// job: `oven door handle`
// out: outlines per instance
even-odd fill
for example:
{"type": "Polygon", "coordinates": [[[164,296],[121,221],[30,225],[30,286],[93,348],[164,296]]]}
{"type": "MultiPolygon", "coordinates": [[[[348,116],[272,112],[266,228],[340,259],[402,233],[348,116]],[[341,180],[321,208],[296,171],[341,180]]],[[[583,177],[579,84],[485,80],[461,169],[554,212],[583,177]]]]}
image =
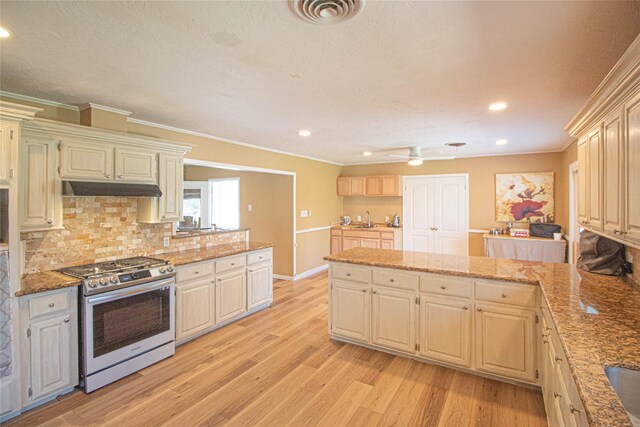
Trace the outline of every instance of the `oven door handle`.
{"type": "Polygon", "coordinates": [[[120,299],[124,297],[145,293],[175,284],[175,279],[171,278],[159,281],[155,281],[147,285],[137,286],[134,288],[127,288],[110,292],[106,295],[100,295],[87,298],[87,303],[92,304],[108,302],[120,299]]]}

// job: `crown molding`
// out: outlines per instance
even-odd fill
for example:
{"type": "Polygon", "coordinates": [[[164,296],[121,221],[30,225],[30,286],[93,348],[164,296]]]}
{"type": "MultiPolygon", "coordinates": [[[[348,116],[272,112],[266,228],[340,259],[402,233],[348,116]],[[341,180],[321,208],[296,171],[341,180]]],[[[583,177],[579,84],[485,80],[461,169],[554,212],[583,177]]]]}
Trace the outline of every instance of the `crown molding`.
{"type": "Polygon", "coordinates": [[[8,118],[15,119],[24,120],[22,119],[30,120],[34,119],[35,114],[43,110],[41,108],[33,107],[1,100],[0,101],[0,116],[8,118]]]}
{"type": "Polygon", "coordinates": [[[8,97],[19,100],[37,103],[50,106],[66,109],[77,112],[81,110],[79,110],[78,106],[62,103],[24,95],[14,93],[5,91],[0,91],[0,96],[8,97]]]}
{"type": "Polygon", "coordinates": [[[130,111],[123,110],[94,103],[88,103],[82,104],[78,107],[79,111],[83,111],[87,109],[93,109],[105,111],[122,115],[129,116],[132,114],[130,111]]]}
{"type": "Polygon", "coordinates": [[[273,149],[265,147],[230,139],[193,131],[143,120],[132,118],[128,118],[127,121],[137,124],[157,128],[174,132],[186,134],[203,138],[227,143],[279,154],[311,160],[339,166],[344,166],[345,164],[295,153],[281,150],[273,149]]]}
{"type": "Polygon", "coordinates": [[[623,95],[631,92],[640,87],[640,34],[630,46],[595,90],[575,116],[570,121],[564,128],[571,136],[577,137],[585,132],[590,125],[607,114],[623,102],[623,95]]]}

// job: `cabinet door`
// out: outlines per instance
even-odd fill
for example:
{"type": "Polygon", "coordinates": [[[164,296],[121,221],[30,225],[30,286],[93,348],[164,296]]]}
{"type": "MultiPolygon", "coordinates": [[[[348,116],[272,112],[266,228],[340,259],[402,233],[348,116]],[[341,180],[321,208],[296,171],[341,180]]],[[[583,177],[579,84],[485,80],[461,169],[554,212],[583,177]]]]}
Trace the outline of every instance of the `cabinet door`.
{"type": "Polygon", "coordinates": [[[370,293],[367,285],[347,282],[337,280],[333,280],[331,294],[331,324],[330,329],[333,334],[365,342],[369,342],[370,330],[370,293]]]}
{"type": "Polygon", "coordinates": [[[62,226],[60,183],[56,176],[56,167],[57,141],[50,138],[25,138],[21,144],[20,151],[20,206],[21,230],[42,230],[62,226]]]}
{"type": "Polygon", "coordinates": [[[178,221],[182,219],[183,188],[183,164],[181,155],[167,154],[161,153],[159,156],[159,186],[162,192],[159,202],[159,216],[161,221],[178,221]]]}
{"type": "Polygon", "coordinates": [[[2,122],[0,129],[0,185],[9,185],[12,178],[12,157],[11,153],[12,149],[12,143],[14,136],[14,134],[17,135],[17,127],[15,124],[8,122],[2,122]]]}
{"type": "Polygon", "coordinates": [[[115,180],[122,182],[147,183],[157,183],[157,155],[155,152],[140,150],[136,150],[121,148],[115,148],[115,180]]]}
{"type": "Polygon", "coordinates": [[[369,176],[365,178],[365,195],[369,196],[382,195],[382,188],[381,177],[375,176],[369,176]]]}
{"type": "Polygon", "coordinates": [[[114,155],[114,147],[110,145],[93,143],[86,141],[62,140],[60,143],[60,177],[64,179],[99,181],[109,181],[113,180],[114,155]]]}
{"type": "Polygon", "coordinates": [[[341,236],[331,236],[331,248],[330,250],[331,254],[335,254],[341,252],[341,248],[342,238],[341,236]]]}
{"type": "Polygon", "coordinates": [[[65,389],[73,384],[71,376],[72,370],[71,326],[69,313],[65,315],[37,322],[31,323],[31,385],[32,391],[31,400],[35,401],[53,392],[65,389]]]}
{"type": "Polygon", "coordinates": [[[588,218],[589,190],[588,189],[588,150],[587,137],[578,142],[577,150],[578,160],[578,203],[577,210],[578,222],[585,226],[588,218]]]}
{"type": "Polygon", "coordinates": [[[351,178],[350,179],[350,195],[355,196],[361,196],[365,195],[365,177],[353,177],[351,178]]]}
{"type": "Polygon", "coordinates": [[[590,228],[603,229],[602,198],[603,189],[602,182],[602,174],[603,170],[602,163],[602,147],[601,128],[599,127],[588,135],[588,177],[589,183],[588,188],[589,194],[588,203],[588,217],[587,221],[590,228]]]}
{"type": "Polygon", "coordinates": [[[360,240],[360,247],[367,248],[373,248],[378,249],[380,246],[380,239],[362,238],[360,240]]]}
{"type": "Polygon", "coordinates": [[[342,237],[342,250],[344,251],[353,248],[362,246],[361,245],[361,240],[360,238],[350,237],[342,237]]]}
{"type": "Polygon", "coordinates": [[[611,233],[616,234],[622,231],[622,218],[623,208],[622,204],[623,196],[622,188],[623,170],[623,165],[621,162],[623,154],[623,146],[621,136],[622,129],[620,113],[606,119],[604,125],[603,158],[603,164],[604,168],[603,175],[604,198],[603,217],[604,231],[611,233]]]}
{"type": "Polygon", "coordinates": [[[392,240],[381,240],[380,245],[381,248],[384,249],[394,249],[394,241],[392,240]]]}
{"type": "Polygon", "coordinates": [[[215,325],[215,318],[214,314],[215,303],[215,286],[210,278],[207,280],[184,284],[179,284],[176,288],[176,340],[181,341],[197,333],[215,325]]]}
{"type": "Polygon", "coordinates": [[[350,190],[350,182],[351,178],[347,177],[339,177],[337,180],[337,194],[340,196],[347,196],[351,195],[350,190]]]}
{"type": "Polygon", "coordinates": [[[272,300],[272,267],[268,264],[264,264],[248,268],[247,275],[248,280],[247,284],[248,304],[248,310],[250,310],[261,305],[270,303],[272,300]]]}
{"type": "Polygon", "coordinates": [[[640,92],[625,106],[626,127],[625,132],[625,176],[624,182],[626,186],[625,191],[625,207],[624,236],[636,241],[640,241],[640,139],[640,92]]]}
{"type": "Polygon", "coordinates": [[[469,301],[449,299],[444,299],[422,296],[419,315],[420,321],[420,333],[419,338],[420,354],[428,358],[470,368],[471,358],[471,335],[472,319],[469,301]]]}
{"type": "Polygon", "coordinates": [[[485,304],[477,304],[476,313],[476,359],[477,369],[503,376],[530,382],[535,382],[535,349],[534,332],[535,314],[531,311],[507,307],[501,307],[485,304]]]}
{"type": "Polygon", "coordinates": [[[396,196],[400,195],[399,176],[395,175],[388,176],[381,176],[381,194],[385,196],[396,196]]]}
{"type": "Polygon", "coordinates": [[[246,306],[246,278],[245,269],[234,272],[218,277],[216,281],[216,323],[224,322],[234,318],[242,314],[247,311],[246,306]]]}
{"type": "Polygon", "coordinates": [[[408,291],[393,290],[379,287],[374,287],[372,291],[372,343],[402,351],[415,353],[415,318],[416,296],[414,292],[408,291]]]}

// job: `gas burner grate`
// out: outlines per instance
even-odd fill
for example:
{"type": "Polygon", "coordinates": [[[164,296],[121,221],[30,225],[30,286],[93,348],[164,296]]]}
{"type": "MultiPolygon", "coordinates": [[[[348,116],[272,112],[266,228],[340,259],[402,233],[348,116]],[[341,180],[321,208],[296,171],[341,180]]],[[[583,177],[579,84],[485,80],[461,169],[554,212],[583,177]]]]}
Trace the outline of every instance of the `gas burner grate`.
{"type": "Polygon", "coordinates": [[[87,278],[97,274],[114,273],[135,268],[147,268],[156,265],[168,264],[164,260],[147,257],[135,257],[118,260],[65,268],[58,270],[62,273],[79,278],[87,278]]]}

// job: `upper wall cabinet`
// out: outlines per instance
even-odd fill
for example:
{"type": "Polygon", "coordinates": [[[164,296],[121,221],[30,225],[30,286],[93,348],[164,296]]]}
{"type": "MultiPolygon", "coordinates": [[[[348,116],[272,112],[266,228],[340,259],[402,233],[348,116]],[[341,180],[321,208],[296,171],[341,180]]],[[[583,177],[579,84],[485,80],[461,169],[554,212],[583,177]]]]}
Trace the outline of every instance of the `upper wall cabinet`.
{"type": "Polygon", "coordinates": [[[152,151],[120,147],[115,149],[115,180],[122,182],[151,183],[158,183],[158,178],[157,174],[158,166],[158,153],[152,151]]]}
{"type": "Polygon", "coordinates": [[[338,195],[343,196],[402,196],[400,175],[386,175],[384,176],[345,177],[339,177],[337,183],[338,195]]]}
{"type": "Polygon", "coordinates": [[[640,59],[640,36],[632,44],[584,106],[566,127],[567,132],[578,139],[578,221],[585,228],[631,246],[640,247],[640,173],[640,59]]]}
{"type": "Polygon", "coordinates": [[[114,146],[97,143],[93,143],[85,140],[64,140],[60,139],[58,143],[58,148],[60,151],[60,178],[67,180],[108,181],[112,181],[114,177],[114,146]]]}

